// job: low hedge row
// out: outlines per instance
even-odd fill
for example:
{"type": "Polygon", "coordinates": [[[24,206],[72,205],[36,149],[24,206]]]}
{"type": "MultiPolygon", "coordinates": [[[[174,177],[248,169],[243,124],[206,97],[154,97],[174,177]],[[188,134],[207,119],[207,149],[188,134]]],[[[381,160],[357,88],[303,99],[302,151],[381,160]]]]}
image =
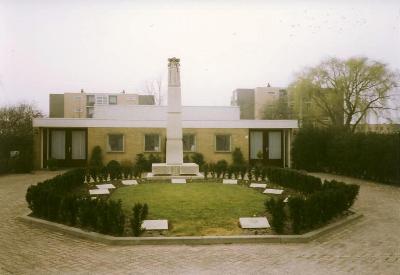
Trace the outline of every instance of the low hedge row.
{"type": "Polygon", "coordinates": [[[312,176],[306,175],[296,170],[268,167],[267,172],[268,178],[273,182],[285,187],[288,187],[303,193],[302,195],[291,196],[288,200],[288,218],[285,214],[285,207],[280,198],[276,202],[266,201],[267,210],[271,213],[272,217],[271,225],[277,233],[282,232],[282,225],[287,218],[289,219],[294,233],[299,233],[302,231],[315,228],[327,222],[350,208],[353,204],[359,192],[359,186],[335,181],[326,181],[322,184],[320,179],[312,176]]]}
{"type": "Polygon", "coordinates": [[[266,167],[266,173],[269,180],[278,184],[284,187],[291,188],[301,192],[310,194],[321,189],[322,185],[321,179],[313,176],[308,175],[297,170],[290,169],[284,168],[270,167],[266,167]]]}
{"type": "Polygon", "coordinates": [[[58,222],[72,226],[77,225],[101,233],[119,236],[123,234],[125,219],[124,215],[122,211],[121,202],[109,201],[101,199],[92,199],[88,196],[77,196],[73,191],[77,188],[83,185],[85,172],[84,169],[75,169],[53,178],[29,187],[26,194],[26,200],[34,216],[48,220],[58,222]]]}

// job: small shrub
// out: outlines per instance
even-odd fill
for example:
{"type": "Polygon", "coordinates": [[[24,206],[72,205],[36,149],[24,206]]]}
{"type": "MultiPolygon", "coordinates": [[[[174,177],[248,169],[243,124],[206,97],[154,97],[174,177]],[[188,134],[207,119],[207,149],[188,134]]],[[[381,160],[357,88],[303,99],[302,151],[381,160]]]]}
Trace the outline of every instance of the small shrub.
{"type": "Polygon", "coordinates": [[[107,181],[109,177],[109,173],[107,169],[108,168],[104,166],[100,168],[99,169],[99,177],[100,181],[107,181]]]}
{"type": "Polygon", "coordinates": [[[109,173],[110,177],[110,180],[114,180],[122,178],[121,177],[121,166],[119,162],[115,160],[111,160],[107,165],[107,169],[109,173]]]}
{"type": "Polygon", "coordinates": [[[141,178],[142,173],[145,172],[148,167],[148,162],[144,155],[142,154],[138,154],[136,155],[135,164],[135,177],[140,178],[141,178]]]}
{"type": "Polygon", "coordinates": [[[261,175],[261,180],[264,181],[266,180],[266,174],[267,172],[265,167],[262,167],[261,169],[261,173],[260,177],[261,175]]]}
{"type": "Polygon", "coordinates": [[[161,157],[158,155],[156,155],[150,154],[148,158],[147,164],[146,171],[150,172],[152,169],[152,164],[155,163],[161,163],[162,161],[161,157]]]}
{"type": "Polygon", "coordinates": [[[215,171],[217,175],[217,178],[224,178],[227,171],[228,165],[227,161],[225,160],[220,160],[216,163],[215,167],[215,171]]]}
{"type": "Polygon", "coordinates": [[[255,181],[259,181],[259,180],[261,176],[261,174],[262,168],[260,164],[258,164],[254,166],[254,177],[255,181]]]}
{"type": "Polygon", "coordinates": [[[147,217],[148,212],[148,208],[147,204],[142,205],[141,203],[137,203],[133,206],[132,211],[132,217],[130,221],[132,232],[134,236],[139,236],[145,231],[142,227],[143,219],[144,221],[147,217]]]}
{"type": "Polygon", "coordinates": [[[240,170],[240,166],[236,164],[232,164],[231,166],[231,170],[233,175],[235,179],[239,179],[240,170]]]}
{"type": "Polygon", "coordinates": [[[216,164],[212,162],[210,162],[209,165],[209,170],[212,178],[214,179],[216,175],[216,164]]]}
{"type": "Polygon", "coordinates": [[[251,181],[253,178],[253,173],[254,169],[253,167],[249,165],[247,168],[247,176],[249,181],[251,181]]]}
{"type": "Polygon", "coordinates": [[[121,168],[124,179],[131,179],[133,175],[133,165],[132,161],[128,160],[122,160],[121,163],[121,168]]]}
{"type": "Polygon", "coordinates": [[[245,160],[240,148],[236,147],[232,153],[232,163],[235,165],[240,166],[245,164],[245,160]]]}
{"type": "Polygon", "coordinates": [[[101,181],[101,179],[99,177],[99,170],[102,168],[95,166],[90,166],[89,168],[89,172],[90,176],[94,181],[95,182],[101,181]]]}
{"type": "Polygon", "coordinates": [[[202,167],[203,175],[204,173],[204,177],[207,181],[208,177],[209,169],[209,165],[206,163],[204,163],[202,167]]]}
{"type": "Polygon", "coordinates": [[[103,167],[103,161],[102,150],[100,146],[95,146],[92,150],[91,156],[89,162],[89,166],[94,167],[103,167]]]}
{"type": "Polygon", "coordinates": [[[200,168],[203,167],[204,163],[205,163],[203,154],[196,152],[192,154],[191,158],[192,162],[198,164],[200,168]]]}
{"type": "Polygon", "coordinates": [[[245,164],[241,164],[243,165],[239,165],[239,171],[241,179],[244,180],[247,172],[247,165],[245,164]]]}
{"type": "Polygon", "coordinates": [[[232,179],[233,172],[233,168],[232,165],[229,165],[227,168],[227,173],[226,171],[228,179],[232,179]]]}

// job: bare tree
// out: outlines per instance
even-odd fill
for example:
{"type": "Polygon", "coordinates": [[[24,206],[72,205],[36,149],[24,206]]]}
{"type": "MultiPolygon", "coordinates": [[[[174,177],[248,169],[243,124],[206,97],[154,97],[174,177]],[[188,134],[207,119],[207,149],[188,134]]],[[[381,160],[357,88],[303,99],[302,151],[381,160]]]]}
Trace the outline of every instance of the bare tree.
{"type": "Polygon", "coordinates": [[[147,94],[152,95],[154,96],[155,104],[156,105],[162,105],[164,97],[162,89],[162,80],[161,76],[151,81],[148,81],[147,80],[145,89],[147,94]]]}
{"type": "Polygon", "coordinates": [[[308,98],[312,105],[311,113],[315,116],[317,120],[323,115],[328,116],[332,125],[345,128],[354,132],[358,124],[364,120],[371,113],[377,113],[381,111],[391,109],[387,103],[390,96],[390,91],[395,88],[398,81],[398,74],[390,70],[386,64],[364,58],[351,58],[347,60],[342,60],[335,58],[331,58],[321,63],[316,67],[307,69],[291,84],[291,88],[299,99],[308,98]]]}

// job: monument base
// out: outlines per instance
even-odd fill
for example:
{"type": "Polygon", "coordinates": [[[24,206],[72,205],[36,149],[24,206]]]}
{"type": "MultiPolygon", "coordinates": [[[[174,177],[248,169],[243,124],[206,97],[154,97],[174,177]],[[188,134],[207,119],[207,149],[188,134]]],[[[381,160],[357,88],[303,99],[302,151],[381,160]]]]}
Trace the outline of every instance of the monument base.
{"type": "Polygon", "coordinates": [[[205,177],[199,172],[199,166],[194,163],[173,164],[161,163],[152,163],[152,173],[147,173],[147,179],[170,179],[172,178],[201,179],[205,177]]]}

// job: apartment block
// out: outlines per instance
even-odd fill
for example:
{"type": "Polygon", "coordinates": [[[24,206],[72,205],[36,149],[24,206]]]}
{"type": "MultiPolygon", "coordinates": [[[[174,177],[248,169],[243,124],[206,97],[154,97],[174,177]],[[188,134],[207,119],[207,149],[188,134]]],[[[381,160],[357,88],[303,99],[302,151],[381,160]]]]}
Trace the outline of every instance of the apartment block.
{"type": "MultiPolygon", "coordinates": [[[[244,89],[240,88],[233,91],[231,101],[231,106],[240,106],[240,119],[264,119],[264,113],[267,108],[271,108],[275,105],[277,100],[283,97],[287,97],[287,92],[285,88],[276,87],[272,87],[269,85],[265,87],[257,87],[253,89],[244,89]]],[[[286,99],[287,104],[289,104],[287,101],[286,99]]]]}
{"type": "Polygon", "coordinates": [[[69,92],[62,94],[50,94],[49,99],[50,99],[49,114],[49,118],[93,118],[94,112],[96,106],[120,106],[143,105],[154,105],[155,103],[153,95],[143,95],[135,93],[87,93],[82,91],[78,93],[69,92]]]}

